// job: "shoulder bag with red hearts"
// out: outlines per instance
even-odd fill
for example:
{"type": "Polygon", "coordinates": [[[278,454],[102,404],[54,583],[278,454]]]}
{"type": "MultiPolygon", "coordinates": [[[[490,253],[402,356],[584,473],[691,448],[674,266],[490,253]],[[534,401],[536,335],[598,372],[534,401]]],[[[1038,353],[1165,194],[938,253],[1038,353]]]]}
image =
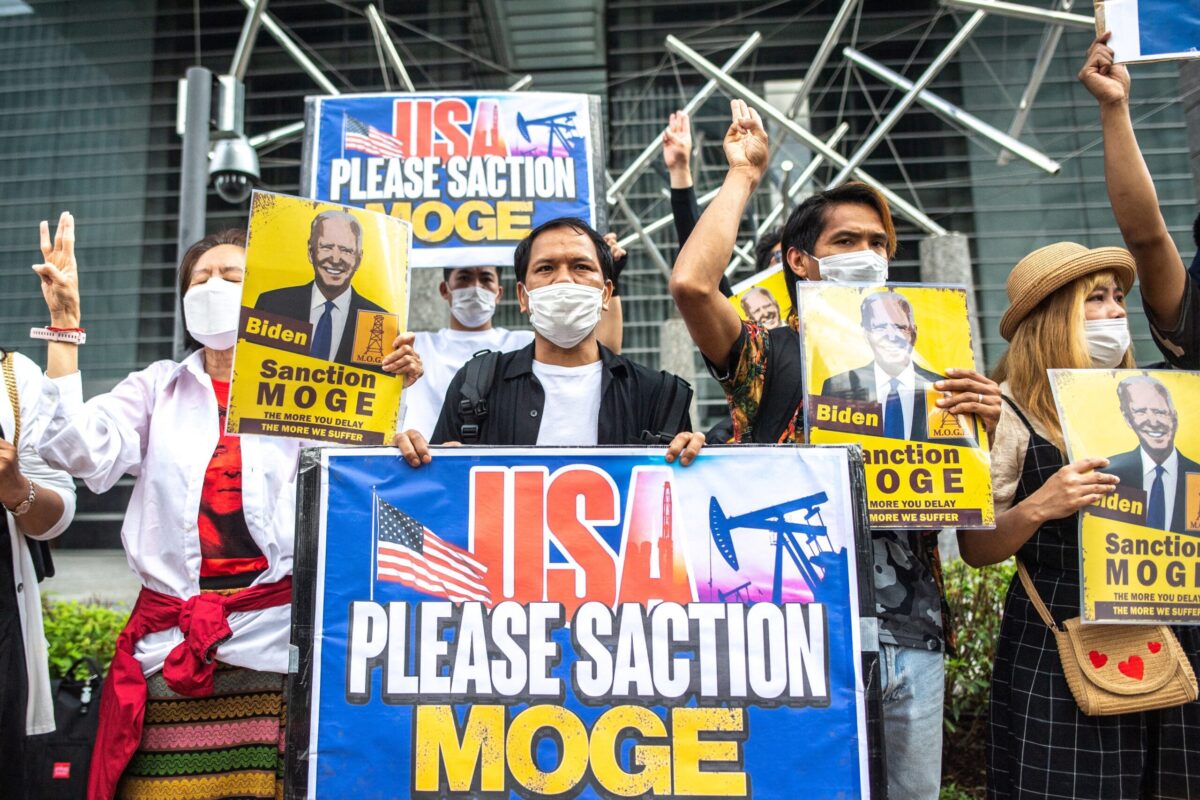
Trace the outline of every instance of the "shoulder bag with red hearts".
{"type": "Polygon", "coordinates": [[[1066,620],[1061,629],[1055,623],[1036,590],[1024,565],[1018,561],[1018,573],[1032,603],[1045,624],[1053,631],[1069,688],[1083,713],[1090,716],[1121,714],[1176,706],[1195,700],[1198,694],[1196,677],[1188,660],[1172,631],[1166,625],[1082,625],[1079,617],[1066,620]]]}

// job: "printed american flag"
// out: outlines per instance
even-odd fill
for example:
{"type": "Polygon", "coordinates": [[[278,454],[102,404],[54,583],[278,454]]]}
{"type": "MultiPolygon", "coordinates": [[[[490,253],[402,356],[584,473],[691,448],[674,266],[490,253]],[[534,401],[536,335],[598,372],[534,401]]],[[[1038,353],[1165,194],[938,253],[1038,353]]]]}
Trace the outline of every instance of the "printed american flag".
{"type": "Polygon", "coordinates": [[[377,128],[362,121],[347,115],[344,119],[343,132],[343,148],[378,156],[404,158],[403,141],[377,128]]]}
{"type": "Polygon", "coordinates": [[[412,517],[375,495],[377,580],[401,583],[424,593],[458,602],[479,601],[491,607],[492,601],[484,580],[487,569],[466,551],[442,540],[412,517]]]}

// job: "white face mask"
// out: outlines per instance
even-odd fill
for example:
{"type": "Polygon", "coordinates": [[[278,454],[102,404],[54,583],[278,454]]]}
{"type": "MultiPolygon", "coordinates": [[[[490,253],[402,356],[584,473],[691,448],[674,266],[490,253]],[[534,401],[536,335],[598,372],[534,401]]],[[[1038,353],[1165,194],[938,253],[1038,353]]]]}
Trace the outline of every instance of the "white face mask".
{"type": "Polygon", "coordinates": [[[1085,334],[1089,353],[1094,368],[1112,369],[1118,366],[1131,344],[1131,337],[1127,318],[1085,320],[1085,334]]]}
{"type": "Polygon", "coordinates": [[[188,333],[203,345],[215,350],[226,350],[232,348],[235,343],[241,305],[242,284],[228,281],[215,276],[204,283],[190,287],[183,298],[183,305],[188,333]]]}
{"type": "Polygon", "coordinates": [[[888,280],[888,260],[876,252],[870,249],[838,254],[817,259],[821,279],[833,282],[865,282],[882,283],[888,280]]]}
{"type": "Polygon", "coordinates": [[[491,290],[478,286],[451,290],[451,313],[457,321],[467,328],[478,328],[490,321],[495,312],[497,297],[491,290]]]}
{"type": "Polygon", "coordinates": [[[527,291],[530,321],[536,331],[558,347],[566,349],[573,347],[585,338],[599,323],[603,302],[603,289],[571,283],[555,283],[527,291]]]}

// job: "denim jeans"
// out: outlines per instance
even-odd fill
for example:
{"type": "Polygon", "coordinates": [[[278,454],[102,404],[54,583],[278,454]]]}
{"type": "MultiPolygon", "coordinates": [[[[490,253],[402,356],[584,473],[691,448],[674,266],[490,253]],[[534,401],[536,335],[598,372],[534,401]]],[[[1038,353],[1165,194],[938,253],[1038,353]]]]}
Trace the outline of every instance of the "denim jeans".
{"type": "Polygon", "coordinates": [[[930,651],[881,643],[880,647],[884,732],[889,800],[938,800],[941,778],[944,678],[943,654],[939,651],[930,651]]]}

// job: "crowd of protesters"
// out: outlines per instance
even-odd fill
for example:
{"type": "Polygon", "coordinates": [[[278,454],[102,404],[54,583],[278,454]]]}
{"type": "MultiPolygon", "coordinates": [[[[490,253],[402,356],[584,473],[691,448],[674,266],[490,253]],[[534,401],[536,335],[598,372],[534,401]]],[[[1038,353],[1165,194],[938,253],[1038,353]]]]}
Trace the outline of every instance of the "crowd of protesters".
{"type": "MultiPolygon", "coordinates": [[[[276,797],[282,787],[298,440],[225,434],[246,234],[232,230],[205,237],[186,252],[179,266],[178,291],[191,353],[181,361],[159,361],[85,401],[75,341],[51,341],[43,370],[15,352],[3,359],[9,402],[0,402],[0,501],[9,541],[0,577],[0,795],[36,797],[23,765],[26,737],[53,729],[35,564],[38,541],[60,535],[75,515],[73,478],[102,493],[128,474],[135,480],[121,535],[127,558],[142,587],[108,670],[89,782],[89,797],[276,797]]],[[[493,325],[504,266],[445,269],[438,292],[450,310],[450,326],[436,333],[400,334],[381,368],[410,384],[408,423],[393,443],[413,470],[438,457],[431,445],[664,445],[666,462],[692,463],[707,443],[803,444],[805,425],[795,297],[799,281],[885,281],[898,244],[890,209],[876,189],[854,182],[812,195],[792,210],[781,230],[757,243],[759,268],[782,264],[792,307],[738,315],[725,276],[745,209],[767,170],[771,144],[757,112],[735,99],[724,147],[729,169],[718,193],[701,215],[691,182],[689,119],[673,113],[662,141],[680,250],[669,281],[671,295],[709,371],[725,391],[729,417],[706,435],[692,430],[690,385],[621,354],[619,275],[625,255],[615,241],[576,219],[553,220],[534,229],[515,249],[516,296],[532,331],[509,331],[493,325]],[[472,391],[481,405],[458,402],[472,391]]],[[[1200,291],[1167,230],[1129,115],[1129,76],[1101,37],[1091,46],[1079,79],[1100,105],[1108,196],[1126,247],[1094,248],[1062,241],[1034,250],[1012,268],[1000,332],[1009,345],[991,376],[957,368],[935,384],[949,413],[977,415],[990,434],[997,529],[958,533],[962,558],[975,567],[1018,557],[1056,623],[1078,614],[1079,595],[1077,513],[1117,485],[1106,458],[1067,460],[1046,369],[1133,367],[1125,298],[1137,281],[1156,345],[1172,368],[1200,366],[1200,291]]],[[[1084,716],[1072,698],[1050,634],[1023,583],[1014,579],[1006,600],[994,665],[987,757],[989,797],[1002,798],[1200,798],[1200,703],[1104,717],[1084,716]]],[[[941,776],[944,655],[953,638],[934,531],[874,531],[872,540],[880,647],[887,785],[892,798],[937,798],[941,776]]],[[[38,273],[53,331],[80,331],[88,309],[79,291],[73,217],[63,213],[54,236],[43,222],[38,273]]],[[[1187,657],[1200,671],[1200,637],[1192,627],[1175,630],[1187,657]]],[[[312,253],[340,233],[333,217],[313,224],[312,253]]],[[[332,313],[333,299],[318,298],[313,319],[332,313]]]]}

